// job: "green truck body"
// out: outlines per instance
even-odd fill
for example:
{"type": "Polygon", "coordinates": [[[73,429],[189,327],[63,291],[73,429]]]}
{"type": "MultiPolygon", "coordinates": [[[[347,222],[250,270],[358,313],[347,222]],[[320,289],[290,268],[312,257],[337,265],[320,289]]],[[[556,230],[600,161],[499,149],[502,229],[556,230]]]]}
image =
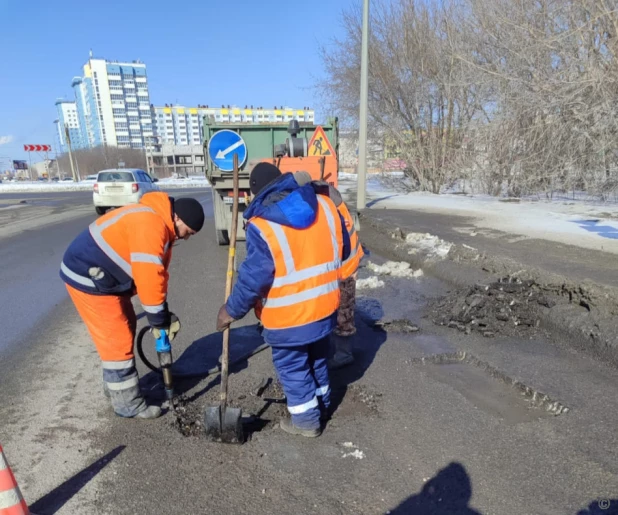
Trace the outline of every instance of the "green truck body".
{"type": "MultiPolygon", "coordinates": [[[[246,208],[245,197],[250,192],[249,179],[251,171],[256,164],[267,159],[272,159],[276,165],[276,147],[284,145],[291,136],[288,122],[272,123],[216,123],[214,117],[204,117],[203,132],[203,140],[204,154],[206,161],[206,174],[212,188],[216,234],[219,245],[228,245],[232,219],[231,213],[233,198],[233,172],[221,171],[212,161],[208,152],[208,144],[213,135],[220,130],[229,130],[237,132],[245,142],[247,149],[247,157],[239,170],[239,189],[240,193],[239,214],[239,221],[237,229],[237,240],[245,240],[242,214],[246,208]]],[[[329,118],[326,124],[321,125],[326,135],[336,152],[338,153],[338,118],[329,118]]],[[[307,146],[318,124],[299,122],[295,137],[306,140],[307,146]]]]}

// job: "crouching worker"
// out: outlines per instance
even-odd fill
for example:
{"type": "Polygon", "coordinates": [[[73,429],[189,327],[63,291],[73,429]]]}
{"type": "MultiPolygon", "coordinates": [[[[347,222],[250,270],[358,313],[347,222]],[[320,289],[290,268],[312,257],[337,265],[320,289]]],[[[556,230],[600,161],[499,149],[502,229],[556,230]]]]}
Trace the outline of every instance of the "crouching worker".
{"type": "Polygon", "coordinates": [[[260,163],[251,171],[250,184],[253,199],[245,212],[247,257],[240,267],[237,281],[227,302],[218,312],[217,329],[221,331],[234,321],[243,318],[253,307],[263,326],[263,338],[272,348],[273,362],[287,399],[287,406],[292,418],[282,420],[280,426],[286,432],[313,438],[321,434],[321,420],[329,416],[330,392],[327,362],[329,351],[329,335],[335,328],[340,297],[339,278],[341,262],[349,255],[349,240],[344,222],[330,199],[316,193],[311,185],[299,186],[292,173],[282,173],[271,163],[260,163]]]}
{"type": "Polygon", "coordinates": [[[201,230],[204,222],[204,212],[200,202],[191,198],[174,199],[161,192],[152,192],[143,195],[139,203],[112,210],[99,218],[73,240],[65,253],[61,266],[60,275],[78,312],[86,326],[102,361],[104,389],[117,416],[149,419],[159,417],[162,410],[157,406],[147,404],[140,390],[133,350],[137,321],[131,298],[137,293],[155,337],[160,335],[159,330],[166,330],[171,341],[180,329],[180,321],[167,307],[168,269],[172,255],[172,245],[177,238],[186,240],[201,230]]]}
{"type": "Polygon", "coordinates": [[[354,225],[354,221],[340,193],[334,186],[322,181],[313,181],[308,172],[299,171],[294,174],[296,181],[300,186],[311,183],[319,194],[326,195],[332,200],[345,222],[346,229],[350,239],[351,251],[348,257],[342,264],[340,290],[341,298],[337,318],[337,326],[334,332],[334,355],[330,358],[328,363],[329,369],[335,370],[354,363],[354,359],[352,351],[352,337],[356,334],[355,317],[356,284],[358,268],[364,253],[354,225]]]}

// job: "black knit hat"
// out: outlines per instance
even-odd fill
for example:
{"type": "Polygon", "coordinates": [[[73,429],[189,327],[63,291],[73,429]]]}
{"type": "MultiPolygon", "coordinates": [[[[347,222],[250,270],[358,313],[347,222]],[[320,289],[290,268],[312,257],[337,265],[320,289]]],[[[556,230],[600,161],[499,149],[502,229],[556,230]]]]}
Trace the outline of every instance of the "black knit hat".
{"type": "Polygon", "coordinates": [[[270,183],[281,175],[280,170],[273,164],[266,162],[261,162],[256,165],[251,172],[250,177],[250,188],[253,195],[257,195],[270,183]]]}
{"type": "Polygon", "coordinates": [[[202,205],[195,198],[179,198],[174,201],[174,212],[189,228],[198,233],[203,227],[205,217],[202,205]]]}

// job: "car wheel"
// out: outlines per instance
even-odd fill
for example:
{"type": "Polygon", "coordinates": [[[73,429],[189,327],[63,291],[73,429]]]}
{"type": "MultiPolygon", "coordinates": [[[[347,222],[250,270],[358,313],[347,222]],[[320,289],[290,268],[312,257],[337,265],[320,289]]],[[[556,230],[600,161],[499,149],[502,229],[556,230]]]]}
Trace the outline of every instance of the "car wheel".
{"type": "Polygon", "coordinates": [[[95,210],[98,215],[102,215],[106,213],[107,209],[106,207],[101,207],[97,206],[96,205],[95,210]]]}

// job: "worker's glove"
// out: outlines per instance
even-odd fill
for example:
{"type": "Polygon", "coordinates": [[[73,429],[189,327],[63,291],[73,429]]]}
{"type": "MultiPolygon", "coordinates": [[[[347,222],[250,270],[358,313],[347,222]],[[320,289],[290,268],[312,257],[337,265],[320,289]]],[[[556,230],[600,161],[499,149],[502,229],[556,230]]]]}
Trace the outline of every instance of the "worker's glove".
{"type": "Polygon", "coordinates": [[[235,321],[235,319],[229,315],[224,304],[221,307],[218,313],[217,320],[217,331],[222,331],[226,329],[231,323],[235,321]]]}
{"type": "Polygon", "coordinates": [[[159,339],[161,335],[161,330],[165,330],[167,332],[170,343],[175,338],[176,334],[181,330],[181,326],[180,322],[178,318],[174,313],[170,313],[170,322],[169,326],[157,327],[153,327],[152,332],[155,338],[155,339],[159,339]]]}

